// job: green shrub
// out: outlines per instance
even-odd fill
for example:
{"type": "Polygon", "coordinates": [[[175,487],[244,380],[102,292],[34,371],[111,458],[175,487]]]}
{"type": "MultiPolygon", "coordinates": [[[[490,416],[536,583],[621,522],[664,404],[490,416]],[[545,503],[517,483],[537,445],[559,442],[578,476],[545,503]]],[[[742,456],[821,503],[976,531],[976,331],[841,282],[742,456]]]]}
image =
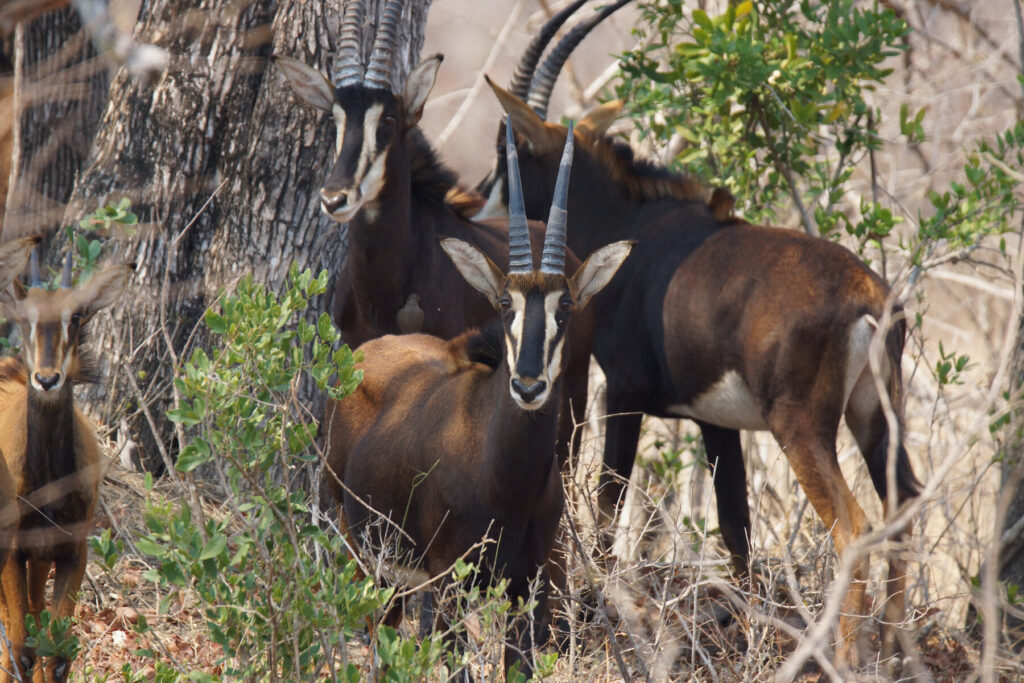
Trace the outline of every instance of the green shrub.
{"type": "MultiPolygon", "coordinates": [[[[376,587],[372,578],[357,578],[357,563],[348,557],[339,534],[322,528],[305,487],[295,485],[296,474],[312,469],[318,462],[315,440],[318,424],[293,401],[294,386],[306,375],[332,398],[340,398],[354,390],[362,376],[348,347],[334,348],[339,335],[325,313],[313,326],[301,317],[311,297],[326,291],[327,272],[316,277],[292,267],[290,288],[279,298],[247,276],[217,310],[206,313],[205,323],[217,342],[211,354],[196,349],[175,382],[181,400],[168,417],[186,427],[188,442],[183,444],[175,468],[186,476],[201,466],[213,470],[224,487],[223,515],[203,520],[190,504],[149,504],[145,515],[149,534],[137,542],[138,549],[157,558],[158,564],[146,577],[171,590],[160,606],[164,610],[183,590],[195,596],[203,612],[211,639],[222,647],[224,679],[281,680],[323,679],[357,681],[362,675],[357,664],[348,660],[346,644],[376,611],[388,603],[394,590],[376,587]]],[[[380,635],[384,650],[410,677],[422,677],[441,657],[439,637],[417,645],[384,630],[380,635]]]]}

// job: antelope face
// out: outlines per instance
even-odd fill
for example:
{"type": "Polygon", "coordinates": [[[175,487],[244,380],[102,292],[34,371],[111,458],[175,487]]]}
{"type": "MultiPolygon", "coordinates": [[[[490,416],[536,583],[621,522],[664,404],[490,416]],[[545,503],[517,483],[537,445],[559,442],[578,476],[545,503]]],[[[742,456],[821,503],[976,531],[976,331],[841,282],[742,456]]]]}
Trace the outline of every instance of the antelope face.
{"type": "Polygon", "coordinates": [[[506,360],[510,376],[510,395],[523,410],[534,410],[544,406],[563,367],[561,362],[566,330],[571,314],[576,308],[576,303],[565,277],[537,274],[530,275],[509,275],[498,303],[505,334],[506,360]]]}
{"type": "Polygon", "coordinates": [[[114,301],[132,272],[129,265],[108,268],[94,276],[85,286],[75,289],[67,288],[51,291],[34,286],[27,289],[16,283],[13,298],[8,294],[2,305],[3,316],[17,324],[21,332],[23,348],[22,356],[28,375],[28,383],[39,398],[55,399],[70,382],[86,374],[79,348],[84,326],[94,313],[114,301]]]}
{"type": "Polygon", "coordinates": [[[359,83],[336,88],[317,70],[293,59],[279,56],[275,59],[296,94],[308,103],[332,115],[336,129],[333,167],[320,191],[321,209],[337,222],[348,222],[362,209],[373,209],[387,180],[388,156],[400,143],[405,133],[419,121],[443,57],[435,55],[420,63],[409,75],[402,95],[395,95],[382,88],[359,83]]]}
{"type": "Polygon", "coordinates": [[[471,245],[453,238],[440,241],[443,247],[467,282],[487,297],[501,315],[505,335],[506,361],[509,374],[509,390],[512,398],[523,410],[536,410],[544,406],[562,370],[562,359],[567,330],[572,314],[586,306],[590,299],[608,283],[632,248],[632,241],[617,242],[595,251],[572,277],[535,271],[523,274],[513,273],[506,276],[488,257],[471,245]]]}
{"type": "Polygon", "coordinates": [[[375,203],[384,185],[388,153],[396,142],[400,132],[401,105],[397,98],[392,94],[359,86],[353,86],[337,90],[336,100],[331,107],[336,129],[336,140],[333,166],[319,193],[322,210],[337,222],[346,222],[365,206],[375,203]]]}

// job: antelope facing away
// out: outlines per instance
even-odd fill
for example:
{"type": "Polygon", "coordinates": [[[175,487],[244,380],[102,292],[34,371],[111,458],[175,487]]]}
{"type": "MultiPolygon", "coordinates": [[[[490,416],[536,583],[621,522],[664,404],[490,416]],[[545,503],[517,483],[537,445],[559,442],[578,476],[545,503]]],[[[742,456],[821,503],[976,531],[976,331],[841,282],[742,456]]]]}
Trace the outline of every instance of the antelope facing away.
{"type": "MultiPolygon", "coordinates": [[[[868,528],[867,519],[840,472],[835,444],[840,418],[845,416],[881,499],[898,505],[917,495],[920,487],[902,443],[902,426],[891,433],[869,363],[869,347],[888,306],[889,286],[845,247],[793,231],[752,225],[728,216],[731,203],[719,196],[709,204],[699,183],[633,157],[630,147],[603,135],[617,108],[613,105],[581,120],[576,129],[575,185],[569,194],[569,247],[583,254],[621,238],[638,240],[631,258],[596,300],[595,356],[607,376],[607,419],[600,505],[605,519],[612,519],[636,457],[642,414],[693,419],[699,425],[712,466],[721,531],[738,571],[747,571],[750,521],[739,430],[769,430],[781,446],[805,494],[832,535],[839,554],[868,528]],[[886,486],[890,466],[895,487],[886,486]]],[[[515,126],[528,216],[537,216],[554,183],[559,142],[566,127],[544,121],[527,103],[490,83],[515,126]]],[[[897,307],[892,327],[884,333],[885,351],[880,370],[889,400],[898,414],[901,408],[901,359],[906,326],[897,307]]],[[[850,662],[857,657],[851,642],[862,612],[868,561],[866,557],[854,565],[852,586],[845,598],[837,655],[850,662]]],[[[893,555],[887,584],[886,623],[897,624],[903,619],[905,574],[902,560],[893,555]]],[[[885,653],[889,655],[901,631],[885,628],[885,653]]]]}
{"type": "MultiPolygon", "coordinates": [[[[10,657],[26,681],[35,662],[35,653],[25,645],[25,615],[31,613],[38,620],[44,605],[45,590],[50,568],[54,567],[53,617],[72,617],[87,558],[87,536],[91,529],[102,473],[99,447],[93,424],[74,406],[73,387],[76,382],[89,381],[96,372],[82,346],[85,325],[95,312],[113,302],[131,275],[131,266],[111,266],[94,275],[87,284],[71,288],[72,265],[70,252],[65,262],[59,291],[43,289],[36,254],[32,253],[31,283],[27,290],[17,283],[0,297],[0,312],[19,326],[23,347],[22,358],[10,357],[0,361],[0,451],[12,478],[20,508],[17,536],[2,570],[4,626],[14,649],[10,657]]],[[[46,666],[45,680],[66,680],[71,662],[57,657],[46,666]]]]}
{"type": "MultiPolygon", "coordinates": [[[[325,421],[328,431],[328,463],[345,484],[331,481],[334,496],[343,502],[350,529],[376,547],[386,542],[368,507],[390,517],[403,531],[400,560],[438,577],[485,536],[497,540],[469,557],[481,570],[478,580],[485,585],[498,576],[508,578],[508,598],[528,598],[530,582],[549,560],[564,502],[559,468],[552,446],[556,430],[561,377],[568,363],[564,350],[575,331],[575,315],[610,280],[633,246],[628,242],[614,243],[594,252],[572,277],[565,277],[565,201],[572,150],[571,135],[566,142],[539,269],[534,270],[532,253],[509,128],[509,176],[512,182],[507,276],[485,253],[464,241],[447,237],[441,245],[470,285],[483,294],[501,319],[448,341],[421,334],[381,337],[362,345],[364,378],[355,393],[328,406],[325,421]]],[[[546,599],[541,594],[532,620],[520,619],[509,625],[504,663],[507,668],[520,661],[528,677],[532,668],[524,653],[546,639],[546,599]]]]}
{"type": "MultiPolygon", "coordinates": [[[[332,115],[337,130],[333,166],[320,191],[322,210],[339,223],[348,223],[348,250],[344,265],[336,276],[333,297],[333,316],[345,343],[352,347],[386,334],[421,332],[449,339],[492,318],[492,305],[468,284],[438,246],[438,237],[454,237],[471,244],[500,266],[506,266],[507,219],[473,223],[452,205],[458,191],[455,176],[439,160],[417,126],[443,56],[430,56],[414,68],[401,88],[390,81],[397,26],[403,10],[402,0],[389,0],[365,71],[360,60],[363,22],[363,1],[347,1],[332,80],[306,64],[283,56],[275,59],[296,94],[307,103],[332,115]]],[[[561,416],[557,438],[560,463],[568,458],[576,418],[585,410],[593,320],[589,309],[577,316],[575,333],[566,351],[569,358],[561,400],[561,416]]],[[[530,225],[534,245],[543,241],[542,224],[530,225]]]]}

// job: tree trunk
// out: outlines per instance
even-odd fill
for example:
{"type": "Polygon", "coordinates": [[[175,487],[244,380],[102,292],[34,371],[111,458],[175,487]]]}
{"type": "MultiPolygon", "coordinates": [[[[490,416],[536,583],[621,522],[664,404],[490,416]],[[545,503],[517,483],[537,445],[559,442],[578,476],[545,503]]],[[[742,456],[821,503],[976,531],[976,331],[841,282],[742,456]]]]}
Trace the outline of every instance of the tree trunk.
{"type": "MultiPolygon", "coordinates": [[[[94,340],[106,379],[91,398],[106,400],[101,414],[109,418],[123,413],[132,438],[141,445],[143,465],[156,470],[173,453],[172,430],[162,416],[170,401],[171,364],[206,341],[198,325],[207,306],[246,271],[275,291],[283,289],[291,262],[314,271],[339,269],[345,251],[343,230],[322,216],[316,194],[334,149],[333,122],[294,98],[269,58],[273,54],[292,56],[329,71],[342,10],[341,4],[298,0],[238,0],[225,7],[223,0],[146,0],[134,38],[169,49],[171,61],[166,74],[152,88],[134,81],[122,70],[115,76],[109,105],[100,123],[89,162],[76,187],[64,221],[71,222],[100,205],[128,196],[141,222],[136,235],[111,235],[106,250],[112,259],[135,261],[137,266],[131,303],[96,321],[94,340]]],[[[419,0],[404,27],[404,51],[396,72],[403,78],[420,49],[429,0],[419,0]]],[[[307,385],[300,390],[300,401],[319,416],[323,400],[307,385]]],[[[366,15],[377,25],[379,2],[369,1],[366,15]]],[[[310,316],[327,309],[326,301],[315,301],[310,316]]]]}
{"type": "Polygon", "coordinates": [[[84,166],[99,119],[106,105],[109,80],[106,64],[99,60],[75,12],[67,7],[18,26],[14,33],[12,56],[14,74],[12,96],[9,101],[13,123],[9,151],[4,151],[10,169],[2,232],[5,239],[36,233],[51,237],[59,227],[77,175],[84,166]]]}
{"type": "MultiPolygon", "coordinates": [[[[1004,616],[1005,633],[1008,646],[1019,653],[1024,647],[1024,604],[1019,604],[1024,597],[1024,489],[1021,485],[1021,474],[1024,467],[1024,414],[1017,414],[1007,431],[1008,437],[1001,450],[1003,458],[1001,465],[1004,494],[1010,496],[1002,531],[999,553],[999,581],[1005,588],[1011,584],[1018,586],[1017,605],[1009,607],[1004,616]]],[[[1011,375],[1011,396],[1020,397],[1024,392],[1024,318],[1018,322],[1017,340],[1011,375]]]]}

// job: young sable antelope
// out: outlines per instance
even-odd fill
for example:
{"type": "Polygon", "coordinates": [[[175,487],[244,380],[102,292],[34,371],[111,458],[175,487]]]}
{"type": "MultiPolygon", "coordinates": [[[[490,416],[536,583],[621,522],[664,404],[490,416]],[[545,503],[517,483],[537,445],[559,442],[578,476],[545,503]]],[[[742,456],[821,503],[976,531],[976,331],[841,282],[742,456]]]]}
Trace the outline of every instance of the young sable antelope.
{"type": "MultiPolygon", "coordinates": [[[[540,269],[535,271],[511,133],[508,164],[511,188],[508,275],[475,246],[450,237],[440,243],[468,283],[485,295],[501,318],[480,331],[470,331],[448,342],[429,335],[385,336],[362,344],[364,380],[354,394],[328,406],[325,422],[329,430],[328,465],[343,476],[344,487],[332,481],[334,496],[342,502],[351,530],[379,545],[383,535],[364,503],[402,527],[400,563],[422,566],[432,576],[439,576],[485,535],[498,540],[469,558],[481,567],[479,582],[486,584],[498,575],[509,579],[508,598],[528,597],[530,580],[545,566],[552,549],[564,501],[554,445],[560,388],[572,318],[612,277],[633,246],[630,242],[614,243],[594,252],[572,277],[565,277],[565,203],[573,137],[567,139],[546,233],[540,269]]],[[[519,661],[529,677],[528,647],[545,640],[546,599],[541,595],[533,619],[510,623],[505,667],[519,661]]]]}
{"type": "MultiPolygon", "coordinates": [[[[4,565],[14,541],[14,535],[18,518],[14,482],[4,460],[0,456],[0,568],[4,565]]],[[[5,291],[23,270],[32,251],[41,239],[33,236],[9,241],[0,246],[0,292],[5,291]]],[[[2,454],[4,444],[0,440],[0,454],[2,454]]]]}
{"type": "MultiPolygon", "coordinates": [[[[81,347],[85,325],[95,312],[113,302],[130,276],[132,267],[124,265],[105,268],[83,286],[71,288],[71,254],[65,260],[60,290],[50,291],[42,287],[37,257],[33,251],[30,286],[27,290],[15,281],[14,289],[0,294],[0,312],[19,326],[24,350],[21,358],[11,357],[0,360],[0,449],[14,482],[20,517],[15,542],[2,569],[3,622],[13,647],[11,659],[26,681],[35,662],[35,653],[25,645],[25,614],[32,613],[37,620],[44,605],[44,591],[51,566],[55,571],[52,615],[57,618],[72,616],[87,557],[87,536],[91,528],[102,474],[99,448],[93,424],[74,406],[73,384],[91,379],[95,370],[81,347]]],[[[46,680],[61,681],[68,677],[70,661],[55,657],[44,672],[46,680]]]]}

